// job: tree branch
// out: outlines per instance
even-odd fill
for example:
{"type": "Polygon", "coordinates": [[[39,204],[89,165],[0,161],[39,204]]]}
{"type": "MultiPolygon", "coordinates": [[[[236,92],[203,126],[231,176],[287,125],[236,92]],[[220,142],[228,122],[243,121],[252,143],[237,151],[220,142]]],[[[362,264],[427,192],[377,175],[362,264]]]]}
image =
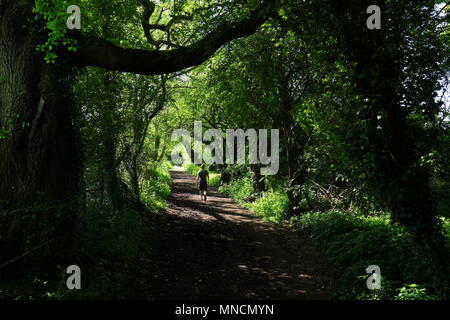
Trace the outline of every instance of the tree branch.
{"type": "Polygon", "coordinates": [[[82,66],[95,66],[123,72],[130,72],[148,75],[154,75],[175,72],[193,66],[199,65],[205,61],[217,51],[221,46],[234,39],[250,35],[256,31],[260,25],[266,21],[274,8],[274,0],[263,0],[259,7],[252,12],[247,19],[239,22],[222,24],[214,31],[192,45],[171,50],[149,50],[122,48],[104,39],[97,37],[84,37],[82,36],[78,39],[79,47],[76,52],[72,53],[75,65],[82,66]]]}

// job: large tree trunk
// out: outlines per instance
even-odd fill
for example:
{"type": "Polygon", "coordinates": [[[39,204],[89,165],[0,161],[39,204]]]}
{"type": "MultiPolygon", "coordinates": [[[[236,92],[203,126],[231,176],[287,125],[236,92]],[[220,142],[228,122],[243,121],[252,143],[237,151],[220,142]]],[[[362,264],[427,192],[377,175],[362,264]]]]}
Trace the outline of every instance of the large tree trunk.
{"type": "Polygon", "coordinates": [[[0,13],[0,128],[7,131],[7,135],[0,139],[0,202],[3,215],[0,219],[0,263],[6,261],[51,239],[58,239],[39,249],[39,252],[48,252],[52,243],[64,243],[63,239],[68,240],[73,229],[79,202],[81,162],[78,135],[73,126],[71,105],[63,93],[67,92],[61,81],[61,70],[56,71],[56,67],[44,64],[36,54],[33,35],[26,23],[31,13],[26,10],[13,1],[3,1],[0,13]],[[32,238],[32,242],[26,242],[26,238],[32,238]]]}

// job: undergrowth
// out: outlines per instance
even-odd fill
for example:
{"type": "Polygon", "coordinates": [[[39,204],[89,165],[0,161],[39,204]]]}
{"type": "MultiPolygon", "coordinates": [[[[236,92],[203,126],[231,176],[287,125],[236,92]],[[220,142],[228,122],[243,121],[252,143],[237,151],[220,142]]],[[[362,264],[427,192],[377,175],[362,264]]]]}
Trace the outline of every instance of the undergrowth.
{"type": "MultiPolygon", "coordinates": [[[[352,208],[345,210],[321,210],[317,212],[311,212],[288,220],[292,226],[307,234],[328,259],[343,270],[342,278],[344,282],[348,284],[343,291],[338,293],[340,299],[401,300],[433,300],[438,298],[430,293],[430,279],[427,266],[421,257],[411,236],[402,226],[391,223],[388,213],[371,210],[365,213],[361,209],[352,208]],[[381,268],[382,280],[382,286],[380,290],[370,290],[365,286],[368,275],[364,272],[369,265],[377,265],[381,268]]],[[[227,184],[221,186],[219,190],[228,195],[263,219],[277,223],[286,222],[288,206],[288,200],[284,185],[268,179],[268,191],[261,194],[254,194],[251,178],[248,174],[232,180],[227,184]]],[[[450,243],[450,219],[442,217],[447,238],[450,243]]],[[[315,193],[310,193],[311,200],[320,203],[328,201],[322,197],[314,199],[315,193]]],[[[332,207],[334,203],[329,204],[323,203],[323,208],[332,207]]]]}
{"type": "Polygon", "coordinates": [[[146,228],[141,215],[150,214],[159,210],[165,206],[164,198],[170,194],[171,188],[171,179],[166,167],[149,166],[142,183],[142,200],[147,209],[141,212],[130,209],[114,210],[106,204],[90,201],[81,220],[81,228],[76,240],[77,244],[76,251],[71,253],[72,264],[80,266],[81,272],[81,290],[67,290],[66,281],[69,275],[65,273],[68,266],[59,265],[48,269],[53,271],[45,273],[28,273],[19,279],[0,282],[0,299],[19,300],[64,299],[118,299],[127,295],[129,281],[132,276],[132,267],[145,243],[142,238],[146,228]]]}

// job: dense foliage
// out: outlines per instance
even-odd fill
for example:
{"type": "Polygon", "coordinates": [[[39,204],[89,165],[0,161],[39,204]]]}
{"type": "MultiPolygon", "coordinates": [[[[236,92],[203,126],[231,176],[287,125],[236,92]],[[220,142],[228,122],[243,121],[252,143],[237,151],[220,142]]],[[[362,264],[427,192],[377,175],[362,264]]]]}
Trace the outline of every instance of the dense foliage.
{"type": "MultiPolygon", "coordinates": [[[[450,58],[449,5],[433,0],[410,1],[390,0],[376,1],[382,9],[382,29],[366,29],[367,8],[373,1],[293,0],[262,1],[250,0],[197,0],[69,1],[82,9],[82,30],[66,29],[68,0],[0,1],[0,271],[5,271],[0,284],[0,298],[114,298],[125,295],[135,262],[146,244],[143,237],[149,230],[147,217],[162,210],[171,191],[170,154],[177,142],[170,139],[173,130],[183,128],[193,132],[194,121],[202,121],[203,131],[216,128],[224,137],[227,129],[280,129],[280,168],[276,175],[262,176],[260,164],[214,164],[210,166],[210,184],[266,220],[286,224],[309,236],[325,255],[343,271],[344,291],[335,294],[341,298],[384,299],[449,299],[450,142],[449,90],[450,58]],[[93,279],[81,293],[65,291],[63,266],[72,260],[83,262],[87,278],[93,279]],[[369,295],[364,290],[365,268],[372,264],[382,267],[384,288],[369,295]]],[[[200,166],[187,161],[184,169],[196,176],[200,166]]]]}

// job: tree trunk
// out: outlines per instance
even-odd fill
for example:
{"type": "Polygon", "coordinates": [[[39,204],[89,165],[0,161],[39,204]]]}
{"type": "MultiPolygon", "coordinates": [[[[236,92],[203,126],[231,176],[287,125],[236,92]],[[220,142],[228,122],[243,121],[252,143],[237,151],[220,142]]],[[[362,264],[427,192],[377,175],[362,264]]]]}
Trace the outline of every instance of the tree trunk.
{"type": "MultiPolygon", "coordinates": [[[[107,198],[110,204],[113,209],[121,209],[123,206],[123,193],[121,187],[121,180],[118,173],[117,152],[117,120],[115,94],[112,84],[115,80],[115,75],[110,72],[105,70],[102,74],[103,89],[102,114],[101,127],[103,150],[102,168],[107,198]]],[[[109,34],[106,27],[105,27],[103,32],[106,36],[109,34]]]]}
{"type": "Polygon", "coordinates": [[[110,120],[105,123],[103,128],[104,132],[103,142],[104,150],[104,160],[103,167],[107,194],[110,204],[114,209],[118,209],[122,208],[123,202],[122,191],[120,185],[120,177],[118,176],[116,158],[116,147],[117,143],[116,134],[115,130],[112,124],[114,120],[112,116],[113,114],[113,110],[107,110],[105,114],[111,115],[111,117],[104,117],[110,120]]]}
{"type": "Polygon", "coordinates": [[[134,155],[132,161],[132,169],[131,176],[132,188],[133,192],[136,197],[136,201],[139,202],[140,202],[140,195],[139,176],[139,166],[137,160],[137,155],[134,155]]]}
{"type": "Polygon", "coordinates": [[[287,194],[289,202],[288,216],[294,216],[300,214],[301,212],[300,204],[303,196],[301,189],[306,181],[306,172],[305,167],[301,163],[303,160],[305,142],[295,138],[295,132],[294,134],[289,130],[283,130],[286,136],[286,160],[288,175],[288,187],[287,194]]]}
{"type": "MultiPolygon", "coordinates": [[[[0,263],[15,257],[27,250],[51,239],[60,239],[51,243],[61,243],[70,238],[79,207],[79,198],[81,167],[79,136],[72,123],[72,110],[68,98],[63,95],[66,91],[61,78],[62,71],[53,66],[44,64],[42,59],[36,55],[32,29],[24,25],[31,14],[12,1],[2,2],[0,17],[0,128],[9,132],[0,141],[0,202],[3,215],[0,221],[0,263]],[[26,244],[26,239],[34,239],[30,244],[26,244]]],[[[50,253],[50,246],[44,246],[38,251],[50,253]]]]}
{"type": "Polygon", "coordinates": [[[254,192],[259,194],[263,192],[267,191],[267,186],[265,176],[261,175],[261,169],[262,165],[260,164],[251,164],[250,166],[252,173],[252,181],[254,192]]]}

